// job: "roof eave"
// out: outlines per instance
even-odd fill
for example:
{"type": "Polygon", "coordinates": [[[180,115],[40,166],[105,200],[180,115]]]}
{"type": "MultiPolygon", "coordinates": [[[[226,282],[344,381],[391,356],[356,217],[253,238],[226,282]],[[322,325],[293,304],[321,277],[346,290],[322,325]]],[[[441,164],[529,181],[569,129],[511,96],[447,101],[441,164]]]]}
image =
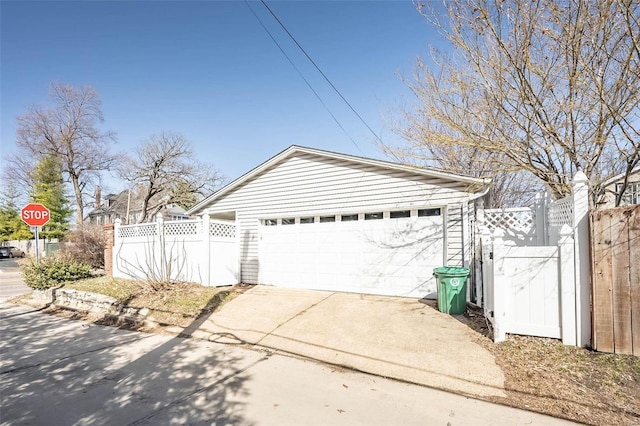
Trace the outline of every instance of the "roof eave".
{"type": "MultiPolygon", "coordinates": [[[[602,183],[602,186],[607,186],[617,182],[618,181],[624,178],[624,176],[628,173],[624,172],[610,178],[606,180],[602,183]]],[[[631,170],[628,174],[630,176],[640,173],[640,166],[631,170]]]]}

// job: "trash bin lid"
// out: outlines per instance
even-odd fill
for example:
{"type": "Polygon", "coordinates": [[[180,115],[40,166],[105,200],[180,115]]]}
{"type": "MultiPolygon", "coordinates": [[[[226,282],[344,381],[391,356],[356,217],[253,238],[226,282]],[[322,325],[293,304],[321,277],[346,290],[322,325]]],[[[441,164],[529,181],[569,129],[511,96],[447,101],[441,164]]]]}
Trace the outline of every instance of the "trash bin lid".
{"type": "Polygon", "coordinates": [[[470,272],[470,268],[456,267],[439,267],[434,269],[434,274],[439,275],[446,276],[463,277],[467,277],[470,272]]]}

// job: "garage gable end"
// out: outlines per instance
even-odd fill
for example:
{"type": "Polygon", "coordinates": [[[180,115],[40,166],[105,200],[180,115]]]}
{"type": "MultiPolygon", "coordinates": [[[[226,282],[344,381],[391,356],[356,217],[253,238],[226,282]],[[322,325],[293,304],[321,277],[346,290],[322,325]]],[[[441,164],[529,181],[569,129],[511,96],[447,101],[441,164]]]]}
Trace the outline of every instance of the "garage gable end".
{"type": "MultiPolygon", "coordinates": [[[[289,158],[301,157],[309,159],[314,158],[318,166],[316,170],[323,176],[328,171],[323,169],[322,164],[339,168],[347,172],[358,172],[381,175],[396,176],[406,179],[421,182],[431,181],[434,185],[463,192],[472,193],[480,191],[487,187],[490,183],[490,179],[480,179],[424,168],[383,161],[297,146],[293,145],[235,180],[195,205],[187,214],[200,214],[218,200],[239,189],[246,186],[252,181],[259,178],[267,173],[283,166],[289,158]]],[[[287,171],[291,173],[290,179],[302,178],[305,170],[296,170],[295,165],[287,171]]],[[[313,178],[313,170],[308,170],[307,177],[313,178]]],[[[341,175],[339,171],[334,178],[339,181],[341,175]]]]}

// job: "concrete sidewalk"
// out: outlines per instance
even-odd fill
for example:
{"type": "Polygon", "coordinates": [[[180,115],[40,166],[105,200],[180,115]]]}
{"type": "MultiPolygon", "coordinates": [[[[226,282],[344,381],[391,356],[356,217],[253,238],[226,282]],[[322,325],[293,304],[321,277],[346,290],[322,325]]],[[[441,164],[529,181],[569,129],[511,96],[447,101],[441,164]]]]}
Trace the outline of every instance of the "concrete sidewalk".
{"type": "Polygon", "coordinates": [[[504,373],[496,364],[493,356],[474,341],[472,330],[451,316],[440,313],[432,307],[416,299],[277,288],[266,286],[256,286],[223,306],[221,310],[210,316],[192,335],[219,343],[248,343],[366,372],[472,396],[504,396],[504,373]]]}
{"type": "Polygon", "coordinates": [[[24,284],[22,278],[22,274],[19,266],[14,259],[0,259],[0,302],[3,302],[17,296],[31,291],[31,289],[24,284]]]}

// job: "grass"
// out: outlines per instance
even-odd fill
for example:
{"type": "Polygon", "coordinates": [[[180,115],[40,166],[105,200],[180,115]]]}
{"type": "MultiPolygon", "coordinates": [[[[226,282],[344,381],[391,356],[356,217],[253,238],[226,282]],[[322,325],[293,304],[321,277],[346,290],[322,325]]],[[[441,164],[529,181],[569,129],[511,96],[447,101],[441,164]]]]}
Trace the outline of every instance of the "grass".
{"type": "Polygon", "coordinates": [[[102,294],[116,299],[121,303],[125,303],[128,301],[138,293],[140,286],[137,281],[120,279],[105,276],[105,277],[86,279],[68,283],[66,283],[64,287],[66,288],[89,292],[102,294]]]}
{"type": "Polygon", "coordinates": [[[150,311],[149,317],[157,322],[171,325],[186,326],[196,318],[203,314],[212,312],[234,297],[238,293],[238,289],[234,287],[207,287],[193,283],[178,283],[165,285],[161,291],[155,291],[147,282],[107,277],[99,277],[72,282],[64,284],[65,288],[102,294],[116,299],[121,303],[130,307],[140,308],[147,307],[150,311]]]}

